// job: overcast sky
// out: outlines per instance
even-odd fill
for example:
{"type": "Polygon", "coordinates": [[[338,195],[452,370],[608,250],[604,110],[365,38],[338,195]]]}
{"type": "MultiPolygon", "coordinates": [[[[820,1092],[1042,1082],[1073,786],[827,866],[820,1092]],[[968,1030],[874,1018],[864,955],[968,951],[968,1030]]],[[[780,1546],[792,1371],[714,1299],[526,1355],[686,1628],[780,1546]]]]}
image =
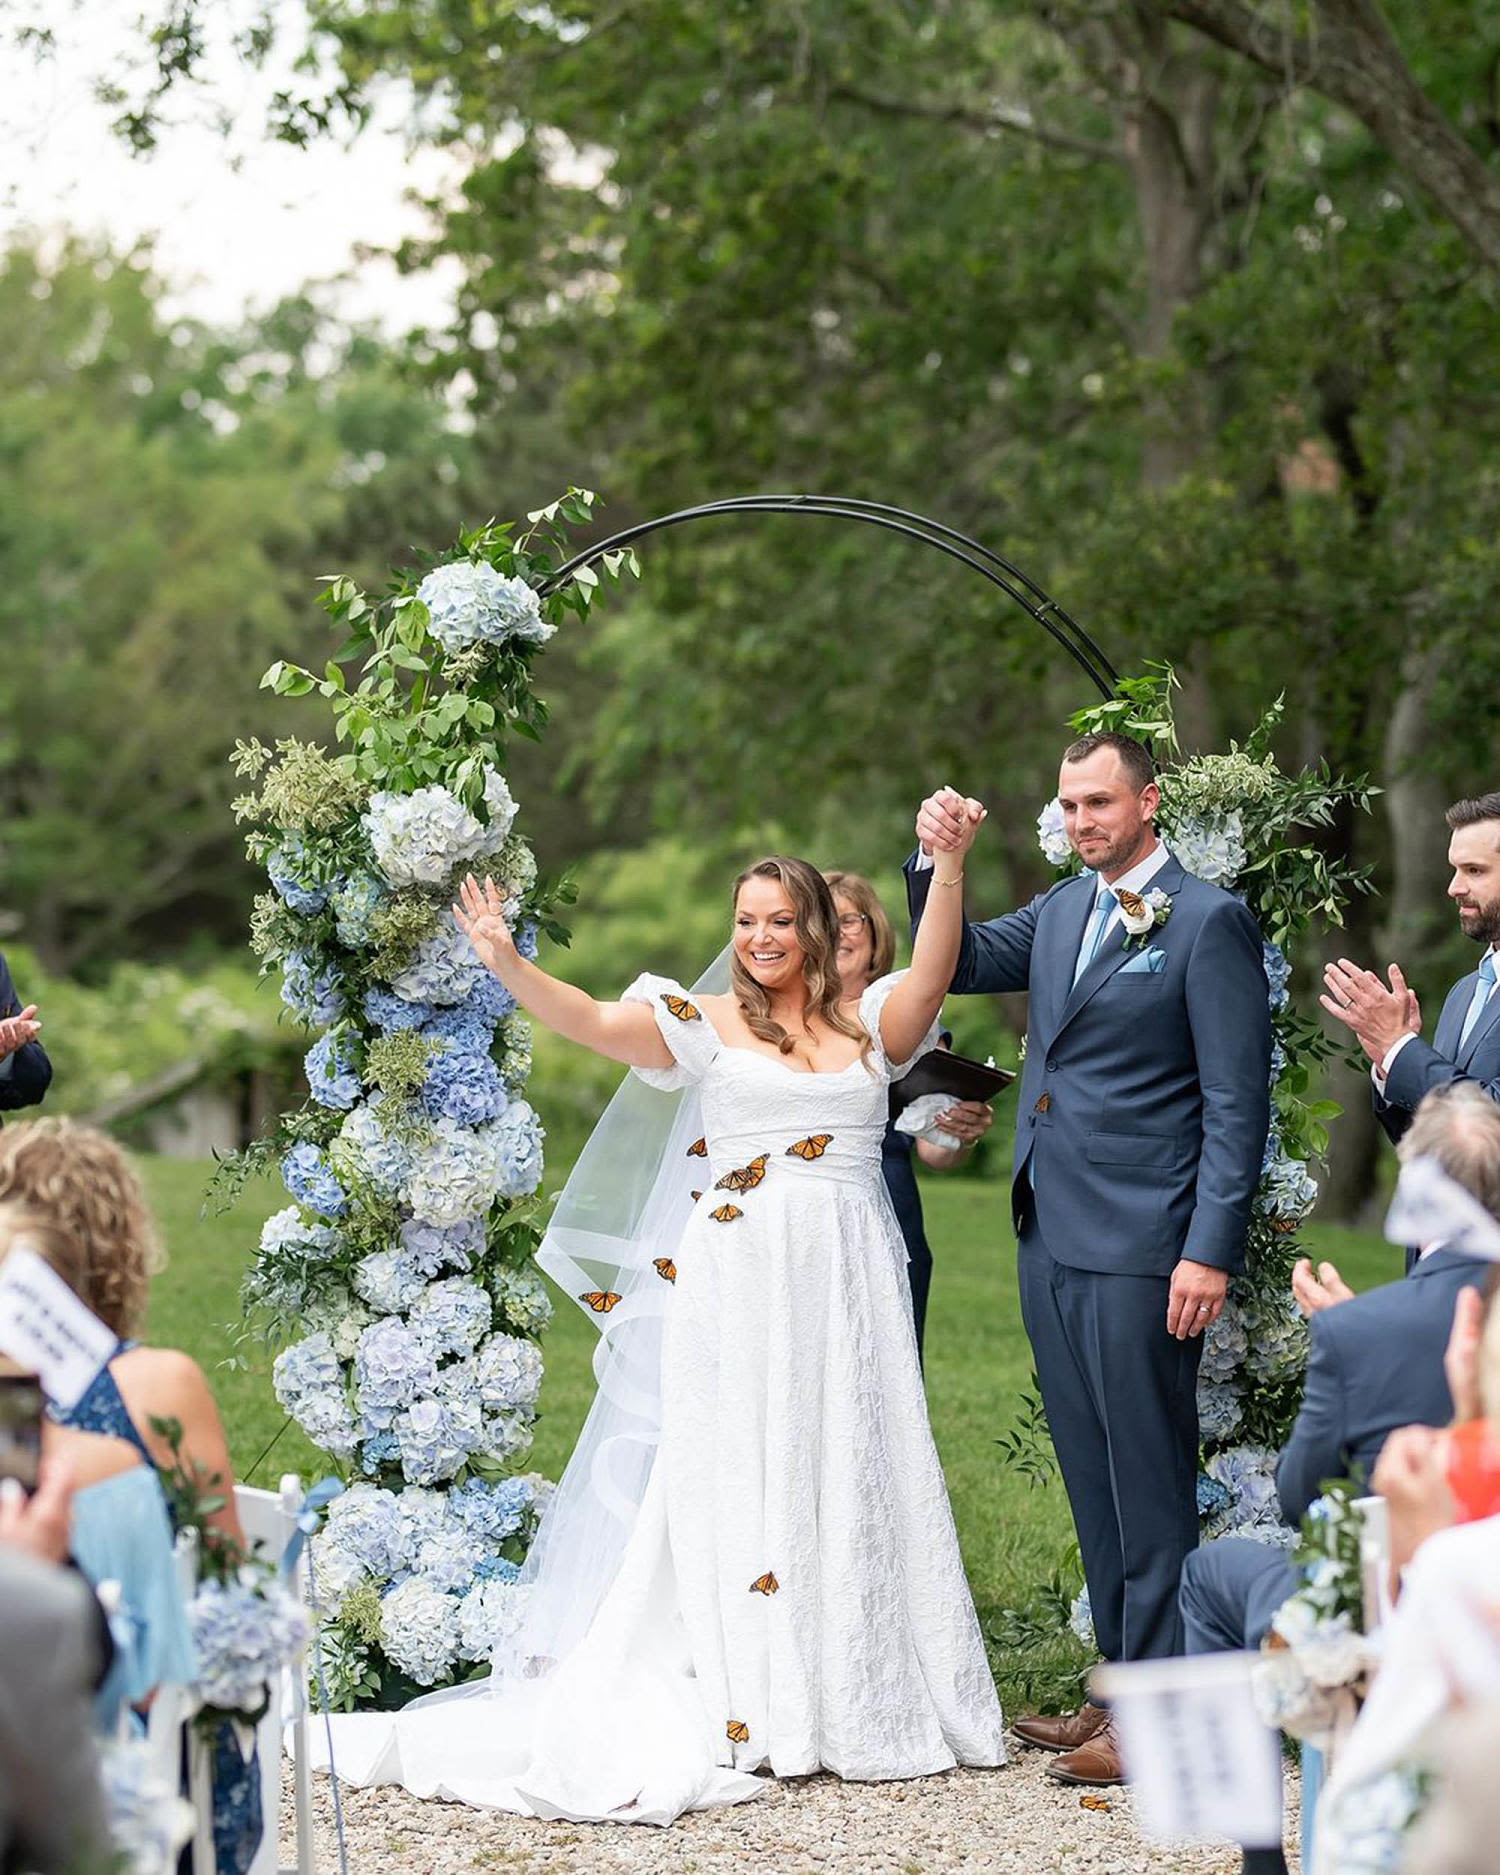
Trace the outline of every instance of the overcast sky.
{"type": "MultiPolygon", "coordinates": [[[[158,270],[172,287],[171,309],[215,323],[234,323],[248,306],[259,310],[309,280],[355,270],[334,302],[350,317],[376,319],[391,332],[442,319],[450,302],[453,274],[402,280],[388,262],[353,260],[358,244],[388,246],[423,227],[422,211],[402,199],[408,190],[435,191],[445,173],[445,159],[430,150],[411,155],[404,140],[405,99],[393,89],[382,98],[374,125],[348,150],[324,141],[303,152],[262,137],[266,102],[282,74],[249,74],[228,54],[228,26],[258,13],[257,0],[211,0],[207,11],[221,33],[210,58],[213,102],[232,111],[237,126],[227,139],[207,123],[202,101],[170,106],[181,122],[166,132],[155,157],[134,159],[109,129],[111,113],[91,93],[98,75],[120,73],[136,42],[131,33],[143,0],[49,0],[44,14],[59,39],[57,54],[42,63],[8,46],[0,50],[0,136],[9,159],[0,196],[0,238],[10,241],[22,230],[74,229],[126,247],[143,235],[154,235],[158,270]]],[[[282,9],[295,21],[294,2],[282,9]]]]}

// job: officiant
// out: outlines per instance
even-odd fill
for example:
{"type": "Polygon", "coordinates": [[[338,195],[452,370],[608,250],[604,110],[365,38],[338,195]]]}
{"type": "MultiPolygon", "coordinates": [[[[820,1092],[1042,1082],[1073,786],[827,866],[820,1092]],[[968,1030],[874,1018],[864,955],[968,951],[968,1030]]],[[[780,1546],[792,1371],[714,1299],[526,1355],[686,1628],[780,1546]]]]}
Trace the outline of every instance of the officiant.
{"type": "MultiPolygon", "coordinates": [[[[950,1170],[963,1163],[994,1121],[991,1108],[981,1100],[957,1100],[938,1117],[937,1128],[956,1144],[948,1146],[898,1130],[899,1084],[892,1091],[892,1107],[883,1146],[882,1164],[885,1183],[907,1248],[909,1280],[918,1351],[921,1356],[933,1263],[914,1166],[914,1156],[931,1170],[950,1170]]],[[[876,891],[861,874],[835,869],[824,873],[839,916],[838,966],[846,998],[855,1001],[872,983],[892,970],[895,951],[894,930],[876,891]]],[[[950,1039],[945,1031],[940,1046],[949,1047],[950,1039]]]]}

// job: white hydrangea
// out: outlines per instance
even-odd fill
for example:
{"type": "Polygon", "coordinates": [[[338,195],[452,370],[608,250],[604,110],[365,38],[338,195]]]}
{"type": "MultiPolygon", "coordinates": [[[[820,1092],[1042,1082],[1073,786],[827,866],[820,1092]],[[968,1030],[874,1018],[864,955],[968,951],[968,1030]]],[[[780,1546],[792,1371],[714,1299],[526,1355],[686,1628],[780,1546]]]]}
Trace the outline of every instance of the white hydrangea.
{"type": "Polygon", "coordinates": [[[313,1301],[306,1308],[303,1319],[311,1331],[326,1335],[335,1353],[341,1361],[352,1361],[363,1331],[375,1319],[369,1309],[335,1292],[313,1301]]]}
{"type": "Polygon", "coordinates": [[[481,1547],[458,1525],[447,1526],[428,1541],[418,1562],[418,1572],[433,1586],[444,1592],[461,1592],[468,1586],[482,1557],[481,1547]]]}
{"type": "Polygon", "coordinates": [[[429,1488],[410,1487],[395,1495],[400,1528],[396,1544],[396,1566],[416,1569],[427,1548],[439,1540],[448,1523],[446,1494],[429,1488]]]}
{"type": "Polygon", "coordinates": [[[491,849],[492,832],[447,789],[436,784],[403,795],[382,791],[373,794],[361,821],[383,876],[394,886],[444,884],[456,866],[471,863],[491,849]]]}
{"type": "Polygon", "coordinates": [[[484,1343],[475,1357],[474,1372],[481,1400],[488,1412],[533,1408],[539,1393],[542,1374],[542,1356],[535,1343],[522,1338],[497,1332],[484,1343]]]}
{"type": "Polygon", "coordinates": [[[1067,837],[1060,799],[1055,797],[1042,811],[1037,820],[1038,843],[1048,862],[1055,867],[1067,865],[1073,856],[1073,849],[1067,837]]]}
{"type": "Polygon", "coordinates": [[[461,1598],[458,1615],[459,1651],[464,1659],[475,1661],[488,1659],[518,1631],[525,1614],[529,1591],[526,1585],[486,1579],[475,1584],[461,1598]]]}
{"type": "Polygon", "coordinates": [[[498,847],[509,835],[518,813],[518,806],[505,778],[492,766],[486,765],[484,772],[483,795],[489,817],[490,846],[498,847]]]}
{"type": "Polygon", "coordinates": [[[489,1129],[471,1129],[444,1117],[432,1121],[429,1139],[414,1152],[405,1196],[416,1219],[440,1226],[455,1225],[485,1212],[500,1188],[501,1174],[494,1141],[489,1137],[489,1129]]]}
{"type": "Polygon", "coordinates": [[[546,643],[556,628],[542,618],[539,596],[527,582],[517,577],[504,575],[488,564],[464,559],[439,566],[424,577],[415,594],[428,611],[430,632],[447,651],[454,652],[474,642],[503,643],[510,640],[533,644],[546,643]]]}
{"type": "Polygon", "coordinates": [[[319,1532],[312,1540],[312,1565],[316,1594],[323,1605],[336,1613],[343,1602],[352,1591],[372,1579],[370,1571],[354,1552],[328,1532],[319,1532]]]}
{"type": "Polygon", "coordinates": [[[292,1249],[310,1261],[322,1261],[338,1247],[339,1237],[337,1230],[325,1224],[307,1221],[299,1205],[290,1205],[273,1214],[263,1224],[260,1236],[260,1252],[263,1257],[274,1260],[285,1250],[292,1249]]]}
{"type": "Polygon", "coordinates": [[[345,1170],[357,1181],[365,1182],[379,1195],[391,1198],[398,1197],[409,1171],[410,1153],[405,1144],[388,1134],[383,1127],[380,1112],[383,1096],[377,1096],[350,1111],[330,1152],[335,1165],[345,1170]]]}
{"type": "Polygon", "coordinates": [[[507,1326],[521,1333],[539,1334],[552,1319],[553,1305],[545,1284],[533,1268],[501,1266],[492,1278],[492,1290],[496,1303],[507,1326]]]}
{"type": "Polygon", "coordinates": [[[1242,816],[1236,811],[1232,811],[1214,819],[1185,814],[1173,823],[1167,840],[1174,856],[1189,873],[1206,883],[1226,887],[1231,886],[1244,868],[1246,857],[1242,816]]]}
{"type": "Polygon", "coordinates": [[[409,1325],[435,1356],[472,1354],[490,1328],[493,1310],[489,1295],[481,1286],[464,1277],[452,1277],[434,1281],[416,1298],[409,1312],[409,1325]]]}
{"type": "Polygon", "coordinates": [[[452,1666],[458,1643],[458,1605],[456,1598],[441,1591],[420,1575],[414,1575],[386,1593],[381,1605],[381,1637],[383,1649],[392,1663],[418,1685],[430,1686],[446,1676],[452,1666]]]}

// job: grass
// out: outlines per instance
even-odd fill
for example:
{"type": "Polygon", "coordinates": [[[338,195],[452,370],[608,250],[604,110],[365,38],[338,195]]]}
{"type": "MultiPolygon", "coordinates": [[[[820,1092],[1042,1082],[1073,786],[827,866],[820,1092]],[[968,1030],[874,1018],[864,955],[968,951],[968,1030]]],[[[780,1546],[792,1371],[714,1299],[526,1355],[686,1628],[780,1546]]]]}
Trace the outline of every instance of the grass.
{"type": "MultiPolygon", "coordinates": [[[[927,1326],[927,1387],[934,1430],[950,1488],[966,1566],[1005,1695],[1014,1704],[1067,1692],[1085,1663],[1081,1652],[1065,1639],[1040,1646],[1023,1634],[1003,1645],[1002,1610],[1022,1602],[1053,1572],[1072,1538],[1066,1500],[1056,1480],[1038,1487],[1006,1468],[995,1440],[1009,1428],[1031,1373],[1031,1356],[1021,1327],[1005,1189],[996,1179],[924,1180],[924,1205],[936,1262],[927,1326]]],[[[278,1185],[253,1185],[227,1215],[200,1216],[208,1166],[192,1161],[147,1159],[143,1166],[171,1259],[153,1289],[148,1337],[190,1351],[208,1371],[223,1413],[237,1479],[265,1486],[290,1469],[308,1480],[327,1471],[327,1461],[284,1419],[270,1388],[271,1351],[239,1332],[238,1285],[264,1217],[286,1201],[278,1185]]],[[[592,1396],[592,1329],[578,1310],[562,1306],[544,1343],[547,1363],[532,1465],[555,1478],[565,1462],[592,1396]]],[[[1315,1225],[1304,1234],[1311,1254],[1332,1259],[1357,1290],[1400,1275],[1400,1253],[1372,1234],[1315,1225]]]]}

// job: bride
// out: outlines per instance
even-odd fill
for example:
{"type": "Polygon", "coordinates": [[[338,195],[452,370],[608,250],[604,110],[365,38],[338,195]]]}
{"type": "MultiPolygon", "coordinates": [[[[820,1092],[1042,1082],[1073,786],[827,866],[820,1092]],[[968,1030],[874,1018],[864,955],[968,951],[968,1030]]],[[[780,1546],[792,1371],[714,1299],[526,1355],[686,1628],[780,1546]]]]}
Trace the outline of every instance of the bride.
{"type": "Polygon", "coordinates": [[[533,1017],[662,1090],[685,1090],[676,1107],[628,1082],[585,1153],[560,1205],[541,1258],[599,1323],[599,1396],[527,1562],[529,1606],[490,1680],[422,1698],[398,1713],[333,1719],[334,1759],[339,1776],[549,1818],[666,1824],[686,1810],[748,1799],[767,1788],[754,1771],[880,1781],[1003,1763],[1002,1722],[925,1408],[906,1283],[905,1252],[880,1172],[888,1086],[931,1046],[960,943],[962,862],[978,818],[958,851],[942,853],[910,966],[844,1001],[837,964],[838,916],[822,875],[797,858],[763,859],[734,881],[729,992],[714,994],[643,975],[613,1004],[558,981],[518,954],[493,884],[467,879],[454,915],[481,959],[533,1017]]]}

